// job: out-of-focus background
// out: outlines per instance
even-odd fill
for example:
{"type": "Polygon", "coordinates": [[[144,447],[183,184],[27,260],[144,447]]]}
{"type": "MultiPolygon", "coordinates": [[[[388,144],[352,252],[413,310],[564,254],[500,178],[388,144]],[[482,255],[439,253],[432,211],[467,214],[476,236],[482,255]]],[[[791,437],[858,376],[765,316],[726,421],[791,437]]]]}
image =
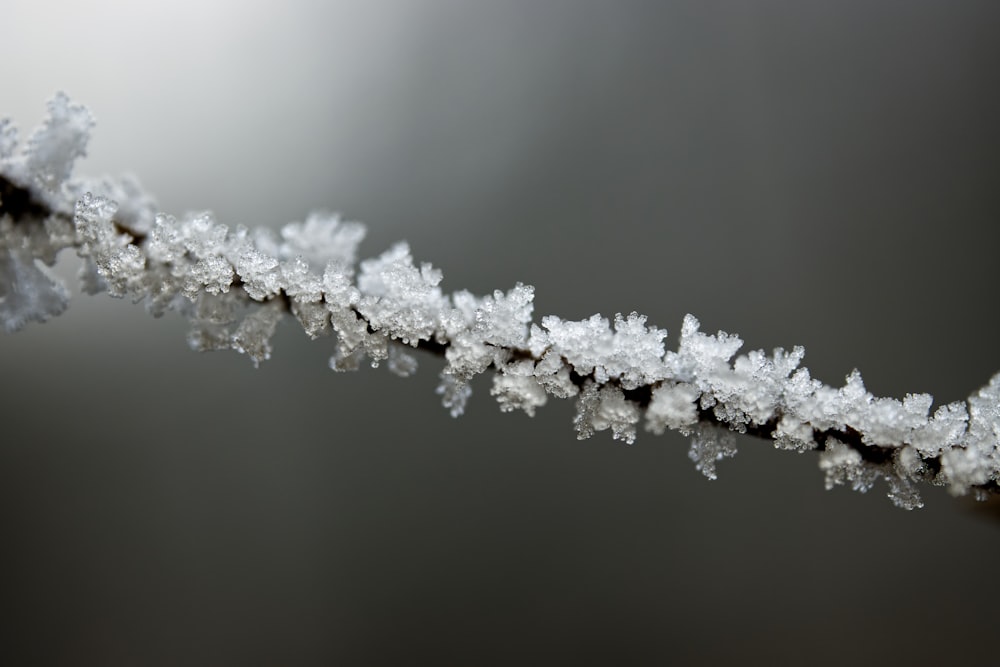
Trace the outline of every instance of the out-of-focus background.
{"type": "MultiPolygon", "coordinates": [[[[0,110],[29,132],[60,88],[91,108],[99,123],[80,174],[135,172],[169,213],[210,208],[228,225],[280,225],[323,207],[369,223],[366,257],[407,238],[416,257],[444,269],[444,289],[484,292],[523,281],[537,286],[536,313],[574,318],[637,310],[674,335],[687,311],[700,316],[704,329],[738,331],[749,348],[804,345],[813,375],[836,385],[856,366],[876,396],[930,391],[941,403],[962,399],[1000,368],[996,299],[1000,177],[1000,5],[994,2],[645,2],[529,1],[147,2],[6,0],[2,9],[0,110]]],[[[466,416],[454,421],[433,395],[441,362],[428,356],[417,376],[403,381],[380,369],[339,376],[326,369],[330,340],[310,342],[292,321],[279,330],[274,358],[257,371],[237,353],[196,354],[186,350],[184,321],[101,296],[75,298],[64,317],[0,339],[0,609],[4,611],[0,663],[21,665],[660,664],[986,664],[995,660],[1000,526],[996,511],[930,488],[921,511],[895,510],[880,486],[868,494],[825,490],[815,455],[786,453],[749,438],[710,483],[688,462],[684,437],[644,435],[630,448],[603,434],[577,442],[569,403],[551,403],[534,418],[501,414],[481,382],[466,416]]]]}

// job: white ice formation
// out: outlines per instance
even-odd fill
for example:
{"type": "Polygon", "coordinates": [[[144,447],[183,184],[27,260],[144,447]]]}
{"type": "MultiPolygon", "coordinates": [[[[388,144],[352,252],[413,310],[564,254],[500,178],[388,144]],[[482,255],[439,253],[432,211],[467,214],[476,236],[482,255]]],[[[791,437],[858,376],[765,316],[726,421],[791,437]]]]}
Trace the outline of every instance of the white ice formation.
{"type": "Polygon", "coordinates": [[[365,227],[327,214],[316,214],[279,231],[231,229],[206,213],[177,218],[157,213],[155,203],[134,180],[73,180],[73,161],[83,154],[93,121],[87,110],[59,94],[49,105],[48,119],[21,147],[11,123],[0,123],[0,322],[7,332],[59,314],[67,307],[68,291],[45,269],[63,248],[72,248],[84,259],[83,289],[141,301],[155,317],[174,309],[191,320],[190,344],[196,350],[236,349],[257,364],[271,355],[270,339],[281,319],[291,314],[311,337],[335,334],[337,351],[329,363],[334,370],[355,370],[365,359],[405,377],[416,370],[416,347],[445,358],[439,392],[453,415],[461,414],[470,394],[470,379],[491,370],[494,394],[503,411],[519,409],[531,415],[551,397],[576,399],[575,428],[580,439],[608,429],[614,438],[632,444],[640,426],[653,433],[675,430],[692,437],[690,456],[703,474],[714,480],[718,460],[736,454],[736,432],[771,439],[779,449],[817,450],[828,487],[845,483],[862,492],[885,479],[889,496],[900,508],[920,507],[917,481],[946,486],[954,494],[973,492],[983,497],[1000,489],[1000,374],[966,400],[932,409],[931,396],[911,393],[902,400],[873,397],[855,371],[841,388],[824,385],[800,367],[804,349],[738,352],[743,342],[736,335],[702,333],[697,318],[685,316],[676,352],[664,349],[667,331],[650,326],[636,313],[571,321],[548,315],[537,324],[532,317],[534,288],[522,284],[481,297],[462,291],[449,294],[441,289],[442,273],[427,263],[416,264],[404,242],[376,257],[355,263],[365,227]]]}

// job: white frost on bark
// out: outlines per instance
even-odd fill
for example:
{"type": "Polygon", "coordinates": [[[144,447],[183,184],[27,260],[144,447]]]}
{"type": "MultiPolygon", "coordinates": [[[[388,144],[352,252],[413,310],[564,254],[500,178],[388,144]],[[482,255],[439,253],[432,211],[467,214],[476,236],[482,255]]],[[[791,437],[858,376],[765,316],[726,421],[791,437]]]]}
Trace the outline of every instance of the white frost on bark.
{"type": "Polygon", "coordinates": [[[416,360],[406,349],[422,348],[446,359],[439,391],[453,415],[461,414],[470,395],[470,379],[489,370],[495,374],[492,391],[503,411],[522,410],[531,415],[551,397],[576,399],[575,428],[580,439],[608,429],[614,438],[632,444],[640,424],[654,434],[674,429],[693,438],[689,456],[705,476],[715,480],[718,460],[736,454],[736,432],[771,439],[779,449],[817,450],[828,488],[845,483],[862,492],[885,479],[891,501],[908,509],[922,506],[916,482],[946,486],[952,493],[986,495],[1000,489],[1000,373],[967,400],[933,408],[929,394],[909,394],[903,400],[873,397],[855,370],[841,387],[826,386],[800,367],[804,349],[738,352],[743,344],[738,335],[701,333],[697,318],[685,316],[676,352],[664,349],[666,334],[635,313],[568,322],[552,315],[533,321],[534,287],[519,284],[480,298],[465,291],[448,294],[441,289],[442,272],[427,263],[416,264],[406,243],[397,244],[376,258],[355,262],[365,226],[320,213],[275,232],[226,227],[207,213],[178,218],[158,213],[153,199],[132,179],[72,180],[73,161],[84,154],[92,120],[86,109],[59,95],[49,105],[49,117],[22,147],[11,124],[0,122],[0,323],[7,332],[59,314],[66,308],[69,291],[47,272],[61,249],[72,248],[84,259],[83,289],[142,302],[155,317],[174,309],[191,320],[190,344],[195,350],[236,349],[257,364],[271,356],[270,339],[283,316],[292,315],[311,338],[333,334],[338,348],[329,363],[334,370],[354,370],[365,360],[406,377],[416,371],[416,360]]]}

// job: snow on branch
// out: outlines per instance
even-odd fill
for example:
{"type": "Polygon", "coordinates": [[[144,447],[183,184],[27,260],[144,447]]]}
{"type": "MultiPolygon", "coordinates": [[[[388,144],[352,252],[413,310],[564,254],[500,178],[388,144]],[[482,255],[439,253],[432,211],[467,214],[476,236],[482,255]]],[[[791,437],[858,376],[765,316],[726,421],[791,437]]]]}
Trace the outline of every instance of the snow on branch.
{"type": "Polygon", "coordinates": [[[441,290],[442,272],[428,263],[416,264],[405,242],[358,264],[356,251],[366,231],[363,225],[320,213],[275,232],[226,227],[204,212],[179,219],[157,212],[155,201],[132,179],[85,180],[72,178],[73,161],[84,154],[93,121],[88,111],[60,93],[49,104],[49,116],[22,146],[11,123],[0,121],[0,323],[8,333],[60,314],[67,306],[70,292],[45,268],[54,264],[59,251],[71,247],[83,260],[82,289],[140,301],[155,317],[174,309],[190,319],[189,344],[196,350],[235,349],[256,364],[271,357],[270,340],[281,318],[293,316],[310,337],[336,336],[333,370],[355,370],[365,361],[406,377],[417,369],[416,348],[445,358],[438,391],[453,416],[462,414],[475,375],[492,372],[492,393],[503,411],[522,410],[531,415],[551,397],[576,399],[575,428],[579,439],[610,429],[613,438],[632,444],[640,427],[657,435],[672,429],[693,438],[689,456],[704,475],[715,480],[717,461],[736,454],[736,432],[771,439],[778,449],[817,450],[828,489],[843,483],[864,492],[883,479],[894,504],[909,509],[922,506],[916,483],[944,485],[956,496],[972,492],[982,498],[1000,490],[1000,374],[966,400],[933,408],[931,395],[910,393],[903,400],[873,397],[855,370],[841,387],[827,387],[801,366],[804,349],[739,352],[743,341],[736,335],[703,333],[695,316],[685,316],[676,351],[664,349],[667,333],[636,313],[569,322],[553,315],[533,320],[533,287],[520,284],[486,296],[441,290]]]}

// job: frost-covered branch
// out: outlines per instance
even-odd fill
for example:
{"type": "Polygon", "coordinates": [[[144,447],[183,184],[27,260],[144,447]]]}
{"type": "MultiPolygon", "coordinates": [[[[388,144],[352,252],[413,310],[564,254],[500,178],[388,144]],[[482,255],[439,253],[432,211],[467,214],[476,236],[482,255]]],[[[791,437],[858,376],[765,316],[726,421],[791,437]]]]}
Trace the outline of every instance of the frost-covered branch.
{"type": "Polygon", "coordinates": [[[190,345],[197,350],[236,349],[257,364],[271,355],[270,339],[283,316],[293,316],[311,338],[335,335],[336,353],[329,362],[334,370],[355,370],[366,360],[406,377],[418,364],[411,350],[421,348],[446,359],[438,391],[453,416],[463,412],[474,376],[492,371],[492,393],[503,411],[522,410],[531,415],[551,397],[576,399],[575,429],[580,439],[608,429],[614,438],[632,444],[640,427],[659,435],[670,428],[692,437],[690,455],[701,472],[714,480],[717,460],[735,454],[736,432],[771,439],[779,449],[818,450],[828,489],[843,483],[863,492],[884,478],[892,502],[907,509],[921,506],[916,482],[944,485],[954,494],[976,493],[980,498],[1000,490],[1000,374],[966,400],[932,409],[931,395],[910,393],[902,400],[873,397],[855,370],[841,388],[823,385],[800,366],[804,349],[738,352],[743,343],[736,335],[702,333],[694,316],[684,318],[676,351],[665,350],[666,331],[651,326],[637,313],[570,321],[553,316],[532,320],[534,288],[522,284],[482,297],[463,291],[446,294],[440,288],[442,273],[427,263],[417,265],[403,242],[374,258],[356,262],[364,226],[319,213],[279,230],[228,228],[206,213],[177,218],[157,212],[154,200],[132,179],[77,180],[71,177],[74,160],[83,154],[93,121],[87,110],[60,94],[49,105],[49,117],[22,147],[10,122],[0,123],[0,323],[9,332],[62,313],[70,297],[66,288],[44,268],[53,265],[60,250],[72,247],[83,260],[82,289],[143,302],[154,317],[174,309],[191,320],[190,345]]]}

